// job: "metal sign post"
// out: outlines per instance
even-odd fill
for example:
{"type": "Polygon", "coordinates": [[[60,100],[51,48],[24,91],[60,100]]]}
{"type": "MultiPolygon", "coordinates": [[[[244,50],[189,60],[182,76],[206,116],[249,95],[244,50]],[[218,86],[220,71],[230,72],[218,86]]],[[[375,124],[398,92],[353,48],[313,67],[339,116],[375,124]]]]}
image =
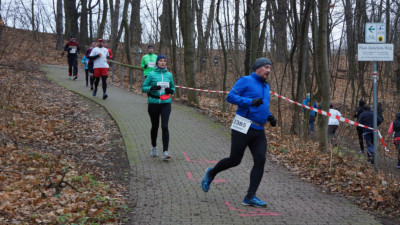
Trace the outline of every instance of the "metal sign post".
{"type": "Polygon", "coordinates": [[[375,170],[377,173],[378,161],[378,154],[377,147],[378,143],[377,134],[377,63],[375,60],[373,63],[373,107],[373,126],[374,130],[373,133],[374,153],[374,164],[375,170]]]}

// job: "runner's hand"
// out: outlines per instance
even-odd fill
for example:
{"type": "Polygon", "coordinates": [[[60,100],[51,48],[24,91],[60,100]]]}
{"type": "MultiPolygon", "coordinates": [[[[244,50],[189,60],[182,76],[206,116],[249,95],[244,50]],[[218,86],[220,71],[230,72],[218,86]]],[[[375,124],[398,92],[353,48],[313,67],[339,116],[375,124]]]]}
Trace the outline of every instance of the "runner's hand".
{"type": "Polygon", "coordinates": [[[252,102],[252,106],[256,106],[257,107],[261,105],[262,104],[263,104],[262,98],[255,98],[257,99],[253,99],[252,102]]]}
{"type": "Polygon", "coordinates": [[[165,93],[168,94],[173,94],[173,90],[170,88],[165,88],[165,93]]]}
{"type": "Polygon", "coordinates": [[[274,116],[274,115],[271,114],[268,118],[267,120],[269,121],[272,127],[275,127],[277,124],[277,120],[274,116]]]}
{"type": "Polygon", "coordinates": [[[154,86],[153,86],[149,89],[152,90],[161,90],[161,86],[160,85],[156,85],[154,86]]]}

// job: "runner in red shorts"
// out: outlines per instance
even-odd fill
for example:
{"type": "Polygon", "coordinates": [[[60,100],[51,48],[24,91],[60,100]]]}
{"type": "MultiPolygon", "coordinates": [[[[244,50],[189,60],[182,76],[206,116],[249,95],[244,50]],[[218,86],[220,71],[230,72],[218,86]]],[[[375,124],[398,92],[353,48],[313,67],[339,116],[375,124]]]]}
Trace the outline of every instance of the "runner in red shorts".
{"type": "Polygon", "coordinates": [[[108,70],[109,66],[107,61],[109,57],[109,52],[107,48],[103,47],[103,41],[102,39],[98,39],[97,43],[97,47],[93,48],[93,49],[90,54],[89,59],[93,59],[94,77],[95,77],[94,86],[93,96],[96,96],[97,92],[98,85],[100,81],[100,77],[102,81],[103,96],[103,99],[105,99],[109,96],[106,94],[107,84],[108,70]]]}

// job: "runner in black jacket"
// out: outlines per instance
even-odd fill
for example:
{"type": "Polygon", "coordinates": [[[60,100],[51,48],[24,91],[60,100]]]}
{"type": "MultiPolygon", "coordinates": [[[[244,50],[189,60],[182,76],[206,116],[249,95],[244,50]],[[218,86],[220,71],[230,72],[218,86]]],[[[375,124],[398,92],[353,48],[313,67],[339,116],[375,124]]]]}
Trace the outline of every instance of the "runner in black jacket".
{"type": "MultiPolygon", "coordinates": [[[[368,152],[367,151],[368,158],[368,162],[372,163],[373,164],[374,163],[373,159],[374,153],[374,148],[373,131],[369,129],[365,128],[361,128],[363,129],[363,136],[366,143],[367,148],[368,152]]],[[[365,125],[369,127],[373,127],[373,111],[372,113],[371,108],[368,104],[364,106],[365,111],[359,116],[358,123],[365,125]]],[[[379,126],[382,122],[381,118],[377,115],[377,123],[379,126]]]]}
{"type": "MultiPolygon", "coordinates": [[[[363,128],[358,126],[356,128],[359,141],[360,149],[360,153],[363,154],[364,154],[364,150],[363,137],[363,128]]],[[[365,103],[364,100],[361,99],[359,102],[359,106],[356,108],[354,117],[358,120],[360,115],[364,112],[364,107],[365,103]]]]}
{"type": "Polygon", "coordinates": [[[73,35],[71,35],[71,40],[65,44],[64,51],[67,51],[68,53],[67,57],[68,61],[69,68],[68,69],[69,75],[69,79],[71,79],[71,75],[74,80],[77,79],[78,75],[78,62],[77,60],[80,50],[78,42],[75,41],[75,36],[73,35]]]}

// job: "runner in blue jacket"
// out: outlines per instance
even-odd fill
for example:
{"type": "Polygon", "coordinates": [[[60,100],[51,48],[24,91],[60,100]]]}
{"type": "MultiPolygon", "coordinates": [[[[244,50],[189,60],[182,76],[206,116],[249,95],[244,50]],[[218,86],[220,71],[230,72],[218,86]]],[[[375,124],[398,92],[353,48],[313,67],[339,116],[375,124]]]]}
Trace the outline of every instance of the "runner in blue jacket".
{"type": "Polygon", "coordinates": [[[242,204],[260,207],[264,207],[268,204],[256,197],[256,192],[263,176],[267,150],[267,141],[265,136],[264,127],[265,123],[269,121],[271,126],[275,127],[277,123],[277,119],[269,112],[270,90],[269,85],[266,80],[271,70],[272,64],[270,60],[266,58],[258,58],[252,67],[253,71],[249,76],[240,77],[227,96],[227,101],[238,106],[235,119],[232,125],[231,148],[230,156],[219,161],[214,168],[208,168],[204,177],[201,182],[202,191],[208,192],[211,183],[217,174],[232,167],[239,165],[242,159],[246,148],[249,148],[253,157],[254,164],[250,174],[250,185],[242,204]]]}

